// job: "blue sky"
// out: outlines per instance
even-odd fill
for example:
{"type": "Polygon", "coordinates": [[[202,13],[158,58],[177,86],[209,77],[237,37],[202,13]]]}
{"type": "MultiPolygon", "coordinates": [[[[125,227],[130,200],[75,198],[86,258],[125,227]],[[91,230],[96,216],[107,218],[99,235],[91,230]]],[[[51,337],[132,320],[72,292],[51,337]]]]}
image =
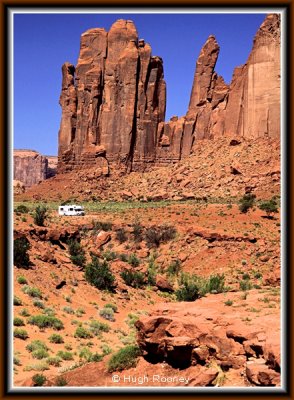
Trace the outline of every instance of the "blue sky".
{"type": "Polygon", "coordinates": [[[188,106],[194,74],[195,64],[201,48],[210,34],[214,34],[221,48],[215,72],[224,77],[225,81],[230,83],[234,67],[245,63],[252,47],[253,38],[266,14],[95,14],[14,14],[14,148],[33,149],[47,155],[56,155],[58,146],[58,133],[61,114],[61,109],[58,102],[61,88],[61,66],[66,60],[76,65],[79,51],[80,35],[89,28],[103,27],[108,31],[114,21],[121,18],[134,20],[139,36],[151,45],[153,54],[163,58],[165,79],[167,83],[167,104],[166,121],[173,115],[185,115],[188,106]]]}

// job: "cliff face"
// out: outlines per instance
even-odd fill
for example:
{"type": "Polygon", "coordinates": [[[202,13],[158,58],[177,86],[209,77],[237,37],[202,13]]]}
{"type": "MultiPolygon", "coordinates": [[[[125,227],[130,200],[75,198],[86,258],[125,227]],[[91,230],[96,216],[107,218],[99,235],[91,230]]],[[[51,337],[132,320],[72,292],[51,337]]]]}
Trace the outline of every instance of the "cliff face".
{"type": "Polygon", "coordinates": [[[168,122],[164,122],[166,102],[166,87],[163,74],[163,63],[160,57],[151,57],[151,47],[143,40],[139,40],[136,29],[132,21],[119,20],[113,24],[108,34],[104,29],[92,29],[82,34],[79,59],[76,68],[71,64],[65,63],[62,68],[63,75],[60,102],[62,109],[62,117],[59,134],[59,156],[58,169],[63,171],[82,166],[96,165],[102,174],[108,174],[110,165],[118,165],[126,171],[145,168],[149,164],[169,163],[190,156],[195,141],[229,135],[247,138],[267,137],[278,138],[280,134],[280,16],[273,14],[267,16],[255,37],[252,51],[245,65],[236,68],[231,84],[227,85],[215,71],[215,67],[220,49],[214,36],[210,36],[204,45],[197,60],[189,107],[186,115],[180,118],[174,117],[168,122]]]}
{"type": "Polygon", "coordinates": [[[30,187],[46,179],[55,175],[57,166],[57,157],[51,156],[44,156],[36,151],[32,150],[14,150],[14,178],[15,188],[20,187],[22,192],[26,188],[30,187]]]}

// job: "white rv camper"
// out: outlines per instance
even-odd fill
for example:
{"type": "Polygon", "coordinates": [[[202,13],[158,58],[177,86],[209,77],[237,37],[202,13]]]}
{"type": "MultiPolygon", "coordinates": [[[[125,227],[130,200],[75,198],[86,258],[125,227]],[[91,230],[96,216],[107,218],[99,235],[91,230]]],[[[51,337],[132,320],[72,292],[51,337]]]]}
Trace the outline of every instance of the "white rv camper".
{"type": "Polygon", "coordinates": [[[62,205],[64,206],[59,206],[58,213],[59,211],[59,215],[70,216],[81,216],[85,215],[84,207],[83,206],[73,205],[62,205]]]}

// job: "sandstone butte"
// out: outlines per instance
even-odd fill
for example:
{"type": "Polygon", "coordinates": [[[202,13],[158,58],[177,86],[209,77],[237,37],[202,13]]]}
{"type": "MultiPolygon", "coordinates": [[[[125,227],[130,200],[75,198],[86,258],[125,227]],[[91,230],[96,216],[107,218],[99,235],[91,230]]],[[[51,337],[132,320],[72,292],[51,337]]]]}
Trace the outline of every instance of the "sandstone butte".
{"type": "Polygon", "coordinates": [[[177,162],[190,156],[197,142],[203,139],[212,139],[226,136],[248,140],[260,138],[279,139],[280,135],[280,16],[276,14],[268,14],[254,37],[253,47],[246,64],[235,68],[232,81],[229,85],[214,71],[220,49],[215,37],[210,35],[201,50],[197,62],[188,110],[185,116],[171,118],[170,122],[165,122],[166,97],[166,84],[164,78],[162,58],[152,55],[150,45],[138,37],[135,25],[132,21],[120,19],[114,23],[108,33],[102,28],[91,29],[82,34],[81,38],[79,58],[76,66],[66,62],[62,67],[62,88],[60,98],[62,116],[59,133],[58,172],[64,172],[77,168],[96,166],[107,176],[112,167],[119,167],[126,171],[143,171],[150,165],[159,165],[177,162]]]}

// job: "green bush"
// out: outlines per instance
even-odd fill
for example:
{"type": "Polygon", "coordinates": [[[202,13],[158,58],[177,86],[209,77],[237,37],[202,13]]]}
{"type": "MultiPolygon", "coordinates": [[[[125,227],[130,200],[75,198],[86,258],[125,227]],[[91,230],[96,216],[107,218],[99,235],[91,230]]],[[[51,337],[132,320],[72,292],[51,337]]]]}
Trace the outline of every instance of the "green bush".
{"type": "Polygon", "coordinates": [[[177,260],[172,261],[170,265],[168,266],[167,270],[167,274],[172,276],[174,275],[178,275],[181,269],[181,261],[179,259],[175,259],[177,260]]]}
{"type": "Polygon", "coordinates": [[[194,301],[201,296],[200,288],[200,284],[196,276],[182,273],[180,281],[180,285],[178,290],[175,292],[177,300],[180,301],[194,301]]]}
{"type": "Polygon", "coordinates": [[[240,199],[239,204],[239,210],[243,213],[247,213],[251,207],[252,208],[253,208],[255,201],[256,196],[253,194],[249,193],[247,194],[246,194],[240,199]]]}
{"type": "Polygon", "coordinates": [[[58,376],[55,381],[55,386],[62,387],[67,385],[67,381],[66,378],[62,377],[63,376],[58,376]]]}
{"type": "Polygon", "coordinates": [[[143,239],[143,228],[141,224],[137,219],[133,224],[132,226],[133,230],[134,242],[136,243],[140,243],[143,239]]]}
{"type": "Polygon", "coordinates": [[[20,237],[15,239],[14,240],[14,244],[13,248],[14,254],[14,265],[19,268],[21,268],[28,269],[30,265],[30,261],[28,251],[31,247],[30,243],[26,237],[20,237]]]}
{"type": "Polygon", "coordinates": [[[29,212],[28,206],[27,208],[26,206],[22,204],[18,206],[13,210],[18,213],[22,213],[25,214],[29,212]]]}
{"type": "Polygon", "coordinates": [[[212,293],[221,293],[225,291],[225,278],[224,274],[220,275],[221,274],[215,274],[217,275],[212,275],[208,278],[207,287],[207,292],[212,293]]]}
{"type": "Polygon", "coordinates": [[[35,374],[35,376],[34,374],[32,378],[33,384],[33,386],[43,386],[45,383],[47,379],[46,378],[43,374],[35,374]]]}
{"type": "Polygon", "coordinates": [[[121,228],[116,231],[116,240],[118,240],[121,244],[127,241],[127,239],[128,239],[126,230],[123,228],[121,228]]]}
{"type": "Polygon", "coordinates": [[[232,300],[228,299],[227,302],[226,300],[224,304],[227,306],[232,306],[233,302],[232,300]]]}
{"type": "Polygon", "coordinates": [[[13,321],[13,325],[16,326],[24,326],[25,324],[23,320],[24,319],[18,318],[20,317],[15,317],[13,321]]]}
{"type": "Polygon", "coordinates": [[[75,314],[75,312],[73,308],[68,306],[64,306],[66,307],[63,307],[63,311],[67,313],[68,314],[75,314]]]}
{"type": "Polygon", "coordinates": [[[13,305],[16,306],[20,306],[22,305],[22,301],[18,296],[14,296],[13,301],[13,305]]]}
{"type": "Polygon", "coordinates": [[[87,362],[98,362],[102,360],[103,359],[103,355],[101,355],[96,352],[97,353],[92,353],[87,347],[83,347],[85,348],[82,348],[79,354],[79,358],[82,359],[83,359],[87,362]]]}
{"type": "Polygon", "coordinates": [[[160,226],[152,226],[146,229],[145,236],[146,243],[149,248],[159,247],[160,243],[165,243],[175,238],[176,236],[176,229],[172,226],[167,225],[164,225],[160,226]]]}
{"type": "Polygon", "coordinates": [[[29,311],[25,308],[24,308],[19,312],[19,316],[20,315],[24,317],[29,317],[30,315],[29,311]]]}
{"type": "Polygon", "coordinates": [[[26,279],[24,276],[20,276],[17,278],[17,282],[20,284],[27,284],[27,280],[26,279]]]}
{"type": "Polygon", "coordinates": [[[75,333],[74,332],[74,337],[84,339],[92,338],[93,336],[92,332],[81,326],[79,326],[78,328],[77,326],[75,333]]]}
{"type": "Polygon", "coordinates": [[[14,331],[14,336],[15,338],[19,338],[23,340],[26,340],[29,336],[26,330],[20,328],[16,328],[14,331]]]}
{"type": "Polygon", "coordinates": [[[61,351],[61,350],[57,352],[57,357],[60,357],[62,360],[67,361],[73,360],[73,354],[71,352],[67,351],[61,351]]]}
{"type": "Polygon", "coordinates": [[[38,226],[44,226],[44,223],[47,217],[47,212],[48,210],[46,206],[42,205],[38,205],[35,210],[33,215],[34,223],[38,226]]]}
{"type": "Polygon", "coordinates": [[[22,291],[26,294],[27,294],[32,297],[37,298],[42,298],[42,294],[40,289],[35,287],[30,287],[32,286],[25,285],[22,289],[22,291]]]}
{"type": "Polygon", "coordinates": [[[43,329],[51,327],[55,330],[59,330],[64,329],[64,326],[61,320],[53,316],[45,315],[37,315],[30,317],[28,321],[30,323],[29,324],[37,326],[41,329],[43,329]]]}
{"type": "Polygon", "coordinates": [[[115,321],[114,314],[114,312],[112,308],[108,307],[104,307],[104,308],[100,310],[99,315],[107,320],[111,321],[115,321]]]}
{"type": "Polygon", "coordinates": [[[139,347],[135,345],[130,345],[121,349],[111,357],[108,363],[108,372],[121,371],[131,368],[137,367],[136,366],[138,361],[138,357],[139,357],[141,353],[139,347]]]}
{"type": "Polygon", "coordinates": [[[103,332],[109,332],[110,328],[108,324],[106,323],[101,322],[96,320],[91,320],[90,324],[89,325],[89,330],[94,334],[92,335],[98,336],[103,332]]]}
{"type": "Polygon", "coordinates": [[[107,250],[103,252],[102,257],[107,261],[111,261],[115,260],[118,256],[116,252],[108,250],[107,250]]]}
{"type": "Polygon", "coordinates": [[[104,307],[106,308],[110,308],[113,309],[114,312],[117,312],[118,308],[117,305],[116,305],[112,303],[107,303],[107,305],[106,303],[104,307]]]}
{"type": "Polygon", "coordinates": [[[128,263],[134,267],[138,267],[140,263],[140,262],[139,258],[135,255],[137,254],[130,254],[128,257],[128,263]]]}
{"type": "Polygon", "coordinates": [[[152,285],[153,287],[156,283],[156,279],[157,269],[156,264],[152,261],[151,261],[148,266],[147,271],[147,281],[148,285],[152,285]]]}
{"type": "Polygon", "coordinates": [[[43,302],[39,300],[34,300],[33,303],[34,306],[39,308],[41,309],[45,309],[45,306],[43,302]]]}
{"type": "Polygon", "coordinates": [[[68,243],[68,247],[70,256],[70,258],[73,264],[78,265],[76,266],[84,267],[86,262],[85,252],[80,243],[76,240],[71,239],[68,243]]]}
{"type": "Polygon", "coordinates": [[[42,350],[46,351],[49,350],[47,346],[43,341],[39,340],[33,340],[31,343],[26,346],[26,350],[27,350],[32,353],[33,352],[38,350],[42,350]]]}
{"type": "Polygon", "coordinates": [[[58,334],[52,334],[49,338],[50,343],[52,343],[59,344],[64,343],[64,340],[62,336],[58,334]]]}
{"type": "Polygon", "coordinates": [[[92,262],[86,266],[85,271],[85,277],[86,281],[97,288],[101,290],[113,290],[114,283],[115,279],[111,272],[107,262],[106,261],[100,262],[96,256],[92,256],[92,262]]]}
{"type": "Polygon", "coordinates": [[[240,281],[239,285],[241,290],[246,291],[252,289],[252,285],[250,281],[248,280],[243,280],[241,281],[240,281]]]}
{"type": "Polygon", "coordinates": [[[48,357],[49,355],[47,351],[43,349],[39,348],[41,349],[38,349],[32,352],[32,357],[40,360],[48,357]]]}
{"type": "Polygon", "coordinates": [[[272,218],[272,214],[278,212],[278,205],[275,199],[275,198],[270,199],[272,200],[262,202],[262,203],[258,206],[261,210],[266,212],[268,218],[272,218]]]}
{"type": "Polygon", "coordinates": [[[121,274],[120,274],[125,283],[129,286],[136,288],[140,288],[144,286],[145,284],[145,278],[143,274],[143,273],[136,271],[124,270],[126,271],[122,271],[121,274]]]}

